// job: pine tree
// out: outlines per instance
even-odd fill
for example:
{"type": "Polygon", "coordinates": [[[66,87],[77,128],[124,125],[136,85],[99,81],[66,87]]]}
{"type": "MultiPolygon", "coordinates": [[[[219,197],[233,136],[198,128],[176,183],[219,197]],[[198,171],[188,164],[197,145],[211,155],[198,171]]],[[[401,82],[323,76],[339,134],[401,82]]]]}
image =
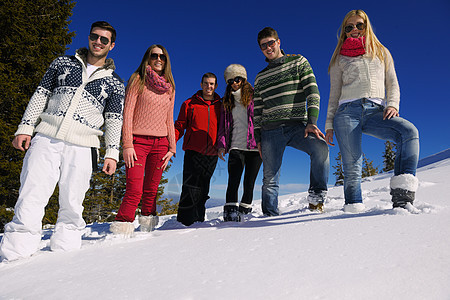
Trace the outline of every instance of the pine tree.
{"type": "Polygon", "coordinates": [[[336,171],[332,174],[336,176],[336,179],[335,186],[338,186],[343,185],[344,181],[344,177],[342,161],[342,157],[340,151],[335,159],[336,161],[336,165],[332,167],[336,170],[336,171]]]}
{"type": "Polygon", "coordinates": [[[384,168],[382,170],[383,172],[387,172],[392,170],[394,169],[396,153],[397,148],[395,143],[386,140],[385,145],[385,150],[383,154],[384,161],[383,159],[384,168]]]}
{"type": "Polygon", "coordinates": [[[53,194],[50,198],[48,203],[45,209],[45,213],[44,217],[42,221],[43,224],[54,224],[56,223],[59,209],[59,189],[57,185],[53,194]]]}
{"type": "Polygon", "coordinates": [[[378,167],[374,167],[373,165],[373,161],[369,161],[365,155],[364,153],[363,156],[363,161],[362,174],[362,178],[369,177],[378,174],[378,167]]]}
{"type": "Polygon", "coordinates": [[[14,215],[14,212],[12,208],[6,207],[5,205],[1,205],[3,206],[0,206],[0,232],[3,232],[4,230],[4,225],[10,221],[11,221],[14,215]]]}
{"type": "MultiPolygon", "coordinates": [[[[105,152],[103,139],[101,139],[101,147],[99,153],[98,171],[94,173],[91,180],[90,189],[88,190],[83,204],[84,208],[83,217],[88,224],[94,222],[109,222],[113,221],[125,194],[126,186],[126,171],[124,162],[121,156],[117,165],[116,172],[110,176],[105,174],[101,171],[104,161],[103,157],[105,152]]],[[[160,199],[164,193],[164,185],[169,181],[163,176],[169,169],[171,165],[167,165],[159,184],[156,198],[156,202],[161,210],[160,215],[171,214],[176,213],[178,207],[178,203],[172,205],[172,199],[160,199]]],[[[139,214],[141,204],[135,213],[139,214]]]]}
{"type": "Polygon", "coordinates": [[[1,0],[0,5],[0,130],[0,206],[9,208],[14,206],[17,198],[20,185],[19,179],[24,153],[13,148],[11,144],[12,139],[26,107],[31,97],[51,62],[57,57],[65,53],[75,33],[68,30],[69,18],[72,14],[72,10],[75,4],[72,0],[35,0],[31,2],[27,0],[1,0]]]}
{"type": "Polygon", "coordinates": [[[162,199],[161,198],[164,192],[164,185],[167,184],[168,180],[164,177],[164,173],[165,173],[170,169],[171,165],[169,163],[168,165],[164,171],[160,183],[158,187],[158,191],[157,195],[156,200],[157,205],[159,206],[161,210],[159,214],[160,215],[166,215],[173,214],[177,213],[178,207],[178,203],[172,203],[173,199],[166,198],[162,199]]]}
{"type": "Polygon", "coordinates": [[[99,150],[98,171],[94,172],[91,181],[89,190],[87,191],[85,199],[83,203],[84,208],[83,217],[88,224],[94,222],[108,222],[114,220],[115,214],[119,208],[125,192],[126,180],[125,164],[121,156],[118,161],[116,171],[113,175],[108,175],[102,172],[103,164],[104,164],[105,146],[103,138],[101,138],[101,147],[99,150]]]}

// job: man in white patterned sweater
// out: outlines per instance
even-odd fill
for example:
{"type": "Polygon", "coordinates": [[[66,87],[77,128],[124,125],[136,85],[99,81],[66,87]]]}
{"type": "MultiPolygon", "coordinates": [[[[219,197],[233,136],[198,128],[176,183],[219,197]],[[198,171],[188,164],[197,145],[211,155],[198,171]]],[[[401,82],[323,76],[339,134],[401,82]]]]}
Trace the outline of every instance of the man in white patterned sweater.
{"type": "Polygon", "coordinates": [[[75,56],[61,56],[53,61],[36,90],[29,103],[13,140],[13,146],[22,151],[28,150],[25,156],[20,178],[21,184],[13,220],[5,226],[5,231],[0,248],[0,254],[4,260],[13,260],[28,257],[39,250],[44,209],[57,184],[59,188],[59,203],[60,207],[54,232],[50,240],[50,250],[72,250],[81,248],[81,237],[86,225],[82,217],[83,203],[93,169],[96,165],[96,149],[100,147],[99,136],[104,133],[99,129],[104,125],[105,133],[106,152],[103,172],[110,175],[115,172],[119,154],[119,146],[121,133],[123,104],[125,91],[123,82],[114,71],[115,67],[112,59],[106,59],[108,52],[115,47],[116,30],[104,20],[92,24],[89,36],[89,47],[77,50],[75,56]]]}

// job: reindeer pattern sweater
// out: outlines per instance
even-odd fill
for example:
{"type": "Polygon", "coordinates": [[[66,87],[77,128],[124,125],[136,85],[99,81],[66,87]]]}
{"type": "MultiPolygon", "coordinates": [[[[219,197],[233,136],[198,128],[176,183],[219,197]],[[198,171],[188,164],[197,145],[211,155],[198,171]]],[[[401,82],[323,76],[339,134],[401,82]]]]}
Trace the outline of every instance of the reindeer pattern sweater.
{"type": "Polygon", "coordinates": [[[86,58],[88,50],[84,48],[77,50],[75,56],[62,56],[54,60],[46,72],[31,99],[15,134],[32,135],[36,132],[71,143],[82,146],[100,148],[99,136],[103,135],[101,128],[104,124],[106,151],[105,158],[111,158],[118,161],[122,121],[122,115],[125,90],[123,83],[119,76],[114,72],[115,66],[112,59],[107,59],[103,67],[99,68],[89,77],[86,70],[86,58]]]}

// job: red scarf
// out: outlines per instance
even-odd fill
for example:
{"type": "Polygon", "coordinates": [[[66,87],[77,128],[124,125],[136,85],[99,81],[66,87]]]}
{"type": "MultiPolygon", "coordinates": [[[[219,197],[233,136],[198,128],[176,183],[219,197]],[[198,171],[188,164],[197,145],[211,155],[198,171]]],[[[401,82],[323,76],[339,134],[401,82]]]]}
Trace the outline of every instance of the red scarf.
{"type": "Polygon", "coordinates": [[[341,55],[353,57],[365,54],[365,36],[358,38],[352,38],[350,37],[345,40],[342,45],[340,52],[341,55]]]}
{"type": "Polygon", "coordinates": [[[171,88],[171,84],[165,79],[164,75],[160,76],[149,66],[147,66],[146,71],[146,82],[148,85],[150,87],[155,91],[162,94],[166,92],[171,88]]]}

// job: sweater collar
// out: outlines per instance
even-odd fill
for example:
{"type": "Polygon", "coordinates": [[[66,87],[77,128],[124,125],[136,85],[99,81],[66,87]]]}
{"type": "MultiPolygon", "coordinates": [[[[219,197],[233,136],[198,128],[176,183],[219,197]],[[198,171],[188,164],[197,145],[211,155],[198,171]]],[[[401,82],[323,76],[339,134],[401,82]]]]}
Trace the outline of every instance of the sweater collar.
{"type": "Polygon", "coordinates": [[[279,65],[283,64],[286,58],[285,52],[281,49],[281,53],[284,55],[282,57],[272,60],[268,60],[266,57],[266,62],[270,63],[269,64],[268,67],[272,68],[273,67],[279,66],[279,65]]]}
{"type": "MultiPolygon", "coordinates": [[[[88,49],[84,47],[76,50],[76,52],[75,56],[82,60],[85,66],[87,66],[87,59],[88,49]]],[[[110,69],[114,71],[115,70],[115,66],[114,62],[112,58],[107,58],[104,65],[99,69],[105,69],[107,70],[110,69]]]]}
{"type": "Polygon", "coordinates": [[[216,93],[214,93],[214,99],[212,100],[205,100],[202,95],[204,91],[200,90],[195,94],[194,94],[192,98],[196,98],[198,100],[203,102],[207,104],[212,104],[218,101],[220,101],[221,97],[216,93]]]}
{"type": "Polygon", "coordinates": [[[233,96],[236,101],[240,102],[241,98],[241,87],[239,90],[235,91],[233,91],[231,92],[233,96]]]}

